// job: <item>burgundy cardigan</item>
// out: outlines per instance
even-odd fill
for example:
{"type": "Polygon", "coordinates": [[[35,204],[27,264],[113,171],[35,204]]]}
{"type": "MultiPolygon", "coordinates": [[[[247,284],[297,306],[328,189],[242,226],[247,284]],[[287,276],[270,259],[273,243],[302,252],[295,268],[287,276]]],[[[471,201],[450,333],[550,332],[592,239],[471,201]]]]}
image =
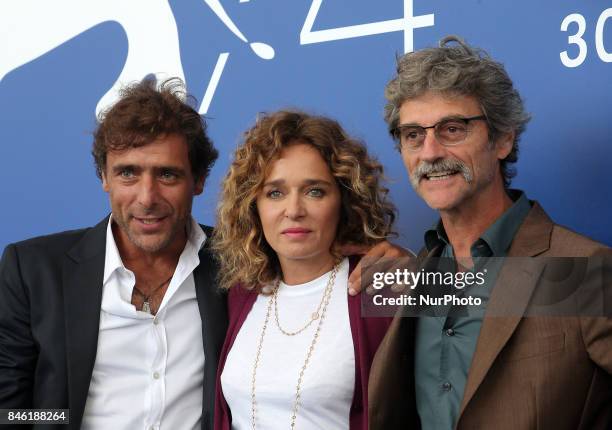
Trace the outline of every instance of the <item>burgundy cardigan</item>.
{"type": "MultiPolygon", "coordinates": [[[[355,361],[355,383],[353,399],[350,411],[350,430],[368,430],[368,402],[368,377],[373,357],[393,318],[361,318],[361,296],[348,296],[349,318],[354,347],[355,361]]],[[[229,326],[219,360],[217,373],[214,418],[214,430],[231,430],[231,419],[228,406],[222,392],[220,378],[223,371],[228,354],[242,325],[257,299],[258,293],[238,286],[230,289],[228,299],[229,326]]],[[[358,260],[350,257],[350,265],[349,274],[353,270],[358,260]]]]}

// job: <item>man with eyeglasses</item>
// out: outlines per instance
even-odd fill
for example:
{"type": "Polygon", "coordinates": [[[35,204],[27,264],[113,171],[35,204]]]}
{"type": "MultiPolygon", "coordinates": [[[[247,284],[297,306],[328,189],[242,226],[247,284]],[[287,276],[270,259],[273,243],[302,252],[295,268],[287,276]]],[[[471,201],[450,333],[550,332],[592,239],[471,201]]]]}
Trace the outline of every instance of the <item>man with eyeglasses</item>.
{"type": "MultiPolygon", "coordinates": [[[[535,262],[513,267],[511,257],[610,257],[610,249],[554,223],[537,202],[529,200],[524,192],[508,188],[514,173],[510,165],[517,161],[518,141],[529,119],[520,96],[502,65],[453,35],[442,39],[439,46],[407,54],[398,61],[397,75],[386,86],[385,118],[409,174],[411,184],[419,196],[441,216],[439,222],[425,233],[425,245],[417,260],[423,268],[440,256],[454,261],[454,272],[474,271],[479,261],[503,261],[487,275],[490,288],[484,295],[485,312],[454,316],[407,318],[397,315],[375,358],[370,375],[370,429],[418,429],[612,429],[612,319],[602,316],[524,317],[522,313],[490,313],[509,303],[522,310],[547,276],[539,259],[522,259],[535,262]]],[[[563,266],[551,276],[562,274],[563,266]]]]}

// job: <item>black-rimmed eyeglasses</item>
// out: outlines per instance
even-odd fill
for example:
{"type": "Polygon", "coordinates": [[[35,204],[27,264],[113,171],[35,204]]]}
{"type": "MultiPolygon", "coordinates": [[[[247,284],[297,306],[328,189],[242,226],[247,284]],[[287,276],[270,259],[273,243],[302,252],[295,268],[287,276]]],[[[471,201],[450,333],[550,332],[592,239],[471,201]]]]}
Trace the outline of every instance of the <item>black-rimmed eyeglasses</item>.
{"type": "Polygon", "coordinates": [[[413,151],[417,151],[422,147],[426,137],[428,129],[433,129],[436,139],[441,145],[448,146],[452,146],[457,145],[463,142],[467,136],[469,129],[469,122],[477,120],[486,120],[486,116],[482,115],[467,118],[459,117],[447,118],[442,120],[431,126],[425,127],[417,125],[406,124],[400,125],[392,130],[392,134],[398,143],[399,149],[404,148],[413,151]]]}

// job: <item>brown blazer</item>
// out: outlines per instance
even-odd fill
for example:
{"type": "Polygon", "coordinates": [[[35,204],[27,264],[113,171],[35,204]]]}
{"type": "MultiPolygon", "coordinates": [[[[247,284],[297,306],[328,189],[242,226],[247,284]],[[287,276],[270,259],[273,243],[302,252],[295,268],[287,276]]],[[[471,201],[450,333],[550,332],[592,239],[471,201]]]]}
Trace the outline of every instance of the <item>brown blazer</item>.
{"type": "MultiPolygon", "coordinates": [[[[520,270],[504,265],[490,299],[470,368],[456,426],[459,430],[468,429],[522,430],[527,429],[612,429],[612,318],[594,317],[530,317],[513,316],[491,317],[491,312],[502,309],[506,303],[521,304],[525,309],[541,279],[543,267],[533,258],[533,264],[523,264],[520,270]]],[[[413,353],[415,319],[396,316],[373,361],[369,381],[370,430],[419,429],[420,424],[415,405],[413,353]]],[[[507,256],[516,257],[539,256],[556,257],[612,255],[609,248],[553,223],[536,202],[517,232],[507,256]]]]}

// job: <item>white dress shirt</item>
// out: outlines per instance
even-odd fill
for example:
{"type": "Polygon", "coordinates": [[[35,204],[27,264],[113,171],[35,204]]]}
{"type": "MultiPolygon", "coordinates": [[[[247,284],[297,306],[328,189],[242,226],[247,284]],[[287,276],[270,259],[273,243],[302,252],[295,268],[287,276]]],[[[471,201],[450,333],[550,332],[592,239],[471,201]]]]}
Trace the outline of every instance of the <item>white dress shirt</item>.
{"type": "MultiPolygon", "coordinates": [[[[354,394],[355,376],[355,356],[348,311],[347,285],[349,272],[349,259],[344,259],[339,268],[321,331],[310,361],[305,370],[295,428],[303,430],[345,430],[349,428],[349,414],[354,394]]],[[[275,322],[274,310],[272,310],[262,346],[256,377],[256,411],[257,429],[272,430],[289,428],[296,392],[297,381],[318,324],[318,320],[300,334],[288,336],[280,332],[275,322]]],[[[222,390],[232,415],[232,429],[237,430],[251,429],[251,386],[253,367],[270,297],[260,294],[243,324],[228,355],[221,377],[222,390]]],[[[279,321],[284,330],[294,331],[304,326],[321,301],[331,273],[329,272],[305,284],[288,286],[281,282],[278,294],[279,321]]]]}
{"type": "Polygon", "coordinates": [[[135,275],[123,265],[111,228],[112,216],[107,229],[106,251],[97,353],[82,422],[82,429],[199,429],[202,410],[204,355],[203,351],[201,318],[196,297],[193,271],[199,264],[198,253],[207,237],[198,224],[192,219],[188,229],[188,239],[156,316],[136,310],[131,303],[132,291],[135,284],[135,275]]]}

